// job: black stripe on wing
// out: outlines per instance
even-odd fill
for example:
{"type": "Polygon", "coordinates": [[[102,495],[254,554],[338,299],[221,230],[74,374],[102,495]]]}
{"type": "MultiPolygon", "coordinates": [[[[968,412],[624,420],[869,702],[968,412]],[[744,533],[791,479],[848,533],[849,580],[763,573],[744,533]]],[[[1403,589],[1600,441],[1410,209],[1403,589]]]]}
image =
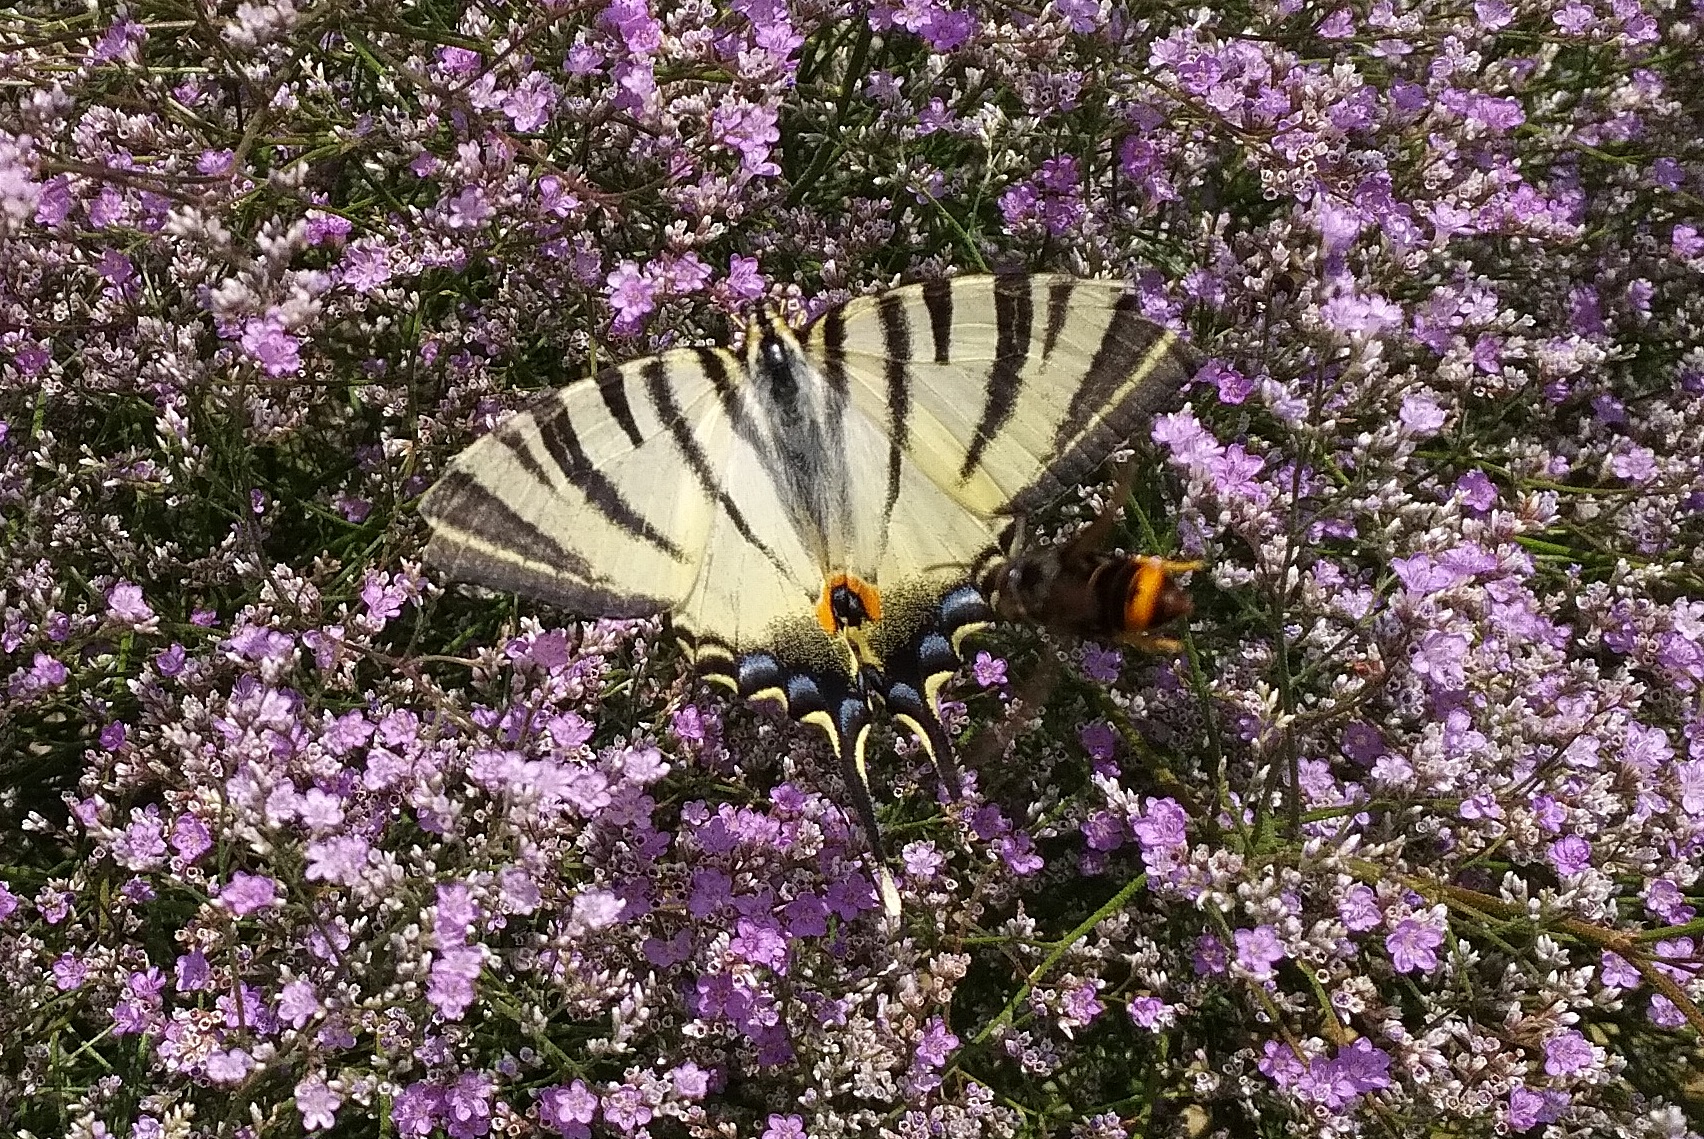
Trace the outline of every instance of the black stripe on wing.
{"type": "MultiPolygon", "coordinates": [[[[615,527],[656,547],[678,562],[687,562],[688,556],[673,539],[661,532],[630,503],[610,479],[590,461],[576,432],[567,406],[558,400],[552,413],[540,413],[535,421],[540,442],[567,482],[579,488],[591,506],[615,527]]],[[[521,450],[511,443],[511,450],[521,450]]]]}
{"type": "MultiPolygon", "coordinates": [[[[912,332],[904,304],[895,296],[889,295],[878,301],[878,313],[883,335],[888,412],[888,437],[887,490],[884,500],[881,549],[877,559],[878,566],[885,558],[893,511],[898,500],[905,454],[910,444],[910,378],[908,366],[913,353],[912,332]]],[[[942,335],[938,327],[935,335],[942,335]]]]}
{"type": "Polygon", "coordinates": [[[1129,293],[1120,297],[1089,367],[1055,430],[1055,457],[1036,481],[1015,496],[1004,511],[1019,516],[1049,504],[1098,468],[1115,449],[1137,437],[1154,414],[1169,403],[1188,382],[1200,363],[1197,352],[1168,331],[1139,315],[1139,301],[1129,293]]]}
{"type": "Polygon", "coordinates": [[[952,286],[951,280],[941,279],[926,282],[922,287],[922,295],[929,320],[933,345],[933,362],[938,365],[950,363],[953,313],[952,286]]]}
{"type": "MultiPolygon", "coordinates": [[[[773,565],[785,571],[784,563],[756,535],[723,486],[720,474],[712,469],[699,441],[694,435],[667,381],[667,368],[660,357],[646,362],[642,368],[647,393],[695,482],[706,497],[717,504],[741,538],[757,550],[773,565]]],[[[704,349],[699,354],[700,364],[727,406],[730,402],[737,403],[737,393],[722,353],[712,349],[704,349]]]]}
{"type": "Polygon", "coordinates": [[[612,418],[622,429],[632,446],[636,448],[643,443],[644,439],[632,411],[626,389],[626,377],[631,369],[615,366],[603,370],[594,377],[604,403],[612,418]]]}
{"type": "Polygon", "coordinates": [[[1042,359],[1044,363],[1051,357],[1059,336],[1070,314],[1070,300],[1076,288],[1076,282],[1068,278],[1056,278],[1050,282],[1048,290],[1046,322],[1044,329],[1042,347],[1042,359]]]}
{"type": "Polygon", "coordinates": [[[490,588],[524,594],[568,609],[620,618],[655,615],[668,607],[667,602],[622,585],[600,581],[580,554],[561,545],[515,511],[504,500],[473,475],[452,469],[437,482],[422,510],[433,522],[433,534],[426,550],[427,559],[453,577],[479,583],[490,588]]]}
{"type": "MultiPolygon", "coordinates": [[[[1066,416],[1061,422],[1055,444],[1062,447],[1067,441],[1072,427],[1104,405],[1140,370],[1158,363],[1149,359],[1156,346],[1166,335],[1166,330],[1142,316],[1139,299],[1135,294],[1125,292],[1116,302],[1109,322],[1089,367],[1073,398],[1066,416]]],[[[1167,373],[1156,369],[1142,385],[1126,397],[1121,407],[1143,414],[1151,413],[1179,386],[1156,381],[1166,379],[1167,373]]]]}
{"type": "Polygon", "coordinates": [[[983,413],[959,471],[960,481],[967,480],[980,465],[984,454],[1010,418],[1021,393],[1023,371],[1027,362],[1034,317],[1031,289],[1032,278],[1028,276],[1003,276],[995,279],[996,349],[991,371],[985,385],[983,413]]]}

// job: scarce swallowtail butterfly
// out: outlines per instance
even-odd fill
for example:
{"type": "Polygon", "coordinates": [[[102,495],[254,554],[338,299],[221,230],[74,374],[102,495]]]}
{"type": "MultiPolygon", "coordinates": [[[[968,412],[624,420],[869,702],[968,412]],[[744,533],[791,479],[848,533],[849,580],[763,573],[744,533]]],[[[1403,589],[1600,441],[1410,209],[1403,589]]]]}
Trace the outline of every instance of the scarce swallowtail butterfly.
{"type": "MultiPolygon", "coordinates": [[[[1189,380],[1194,355],[1173,333],[1141,316],[1138,299],[1117,283],[1052,275],[962,277],[904,286],[832,307],[797,335],[767,309],[752,318],[742,354],[715,347],[683,348],[613,366],[545,396],[506,420],[456,458],[418,507],[432,529],[427,558],[453,577],[526,595],[588,616],[633,617],[667,613],[698,670],[748,700],[769,701],[828,735],[878,865],[883,861],[865,760],[873,709],[881,707],[919,740],[951,795],[960,790],[951,745],[935,707],[938,689],[959,667],[962,641],[996,617],[984,590],[1001,586],[1007,612],[1047,623],[1074,590],[1100,596],[1094,565],[1040,565],[1020,578],[999,573],[1015,519],[1046,505],[1094,471],[1189,380]]],[[[882,875],[890,912],[897,897],[882,875]]]]}

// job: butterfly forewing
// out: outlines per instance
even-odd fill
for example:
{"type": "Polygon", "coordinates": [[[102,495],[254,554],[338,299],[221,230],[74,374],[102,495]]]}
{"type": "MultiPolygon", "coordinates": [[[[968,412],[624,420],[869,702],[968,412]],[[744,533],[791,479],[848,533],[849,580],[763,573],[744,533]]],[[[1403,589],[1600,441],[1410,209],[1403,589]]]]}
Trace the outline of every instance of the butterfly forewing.
{"type": "Polygon", "coordinates": [[[967,508],[982,515],[1025,513],[1046,504],[1093,471],[1183,385],[1193,370],[1189,351],[1174,334],[1141,316],[1138,299],[1116,283],[1038,275],[960,278],[908,286],[849,303],[824,315],[805,333],[804,346],[830,378],[843,377],[853,401],[878,423],[893,449],[909,454],[935,484],[967,508]]]}
{"type": "Polygon", "coordinates": [[[636,617],[664,611],[684,600],[693,586],[717,504],[713,488],[731,437],[720,403],[696,352],[685,351],[607,369],[592,380],[549,393],[510,417],[466,450],[420,502],[419,511],[433,526],[427,557],[455,577],[518,592],[581,612],[636,617]],[[665,458],[681,470],[703,465],[707,479],[655,480],[646,470],[665,458]],[[666,391],[654,392],[659,371],[666,391]]]}

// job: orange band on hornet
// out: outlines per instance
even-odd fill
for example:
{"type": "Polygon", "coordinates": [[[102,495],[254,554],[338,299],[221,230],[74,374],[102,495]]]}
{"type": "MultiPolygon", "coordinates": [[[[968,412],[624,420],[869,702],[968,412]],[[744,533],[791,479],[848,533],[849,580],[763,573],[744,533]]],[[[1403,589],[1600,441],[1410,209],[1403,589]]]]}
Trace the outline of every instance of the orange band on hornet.
{"type": "Polygon", "coordinates": [[[1127,596],[1124,611],[1125,626],[1127,631],[1137,632],[1147,630],[1152,624],[1157,602],[1168,577],[1166,566],[1159,558],[1138,558],[1139,565],[1132,588],[1127,596]]]}

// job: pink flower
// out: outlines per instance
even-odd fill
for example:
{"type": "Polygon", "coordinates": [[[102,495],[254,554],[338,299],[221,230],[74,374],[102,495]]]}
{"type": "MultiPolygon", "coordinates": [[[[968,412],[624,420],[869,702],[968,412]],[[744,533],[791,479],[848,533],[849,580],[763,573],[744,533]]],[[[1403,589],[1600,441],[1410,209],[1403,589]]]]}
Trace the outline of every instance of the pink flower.
{"type": "Polygon", "coordinates": [[[607,277],[610,304],[616,313],[612,331],[618,335],[628,335],[642,327],[644,317],[654,311],[656,286],[654,281],[642,273],[635,261],[622,261],[607,277]]]}
{"type": "Polygon", "coordinates": [[[285,329],[281,318],[270,314],[264,317],[251,317],[244,325],[240,340],[241,349],[270,376],[293,375],[301,370],[300,341],[285,329]]]}
{"type": "Polygon", "coordinates": [[[219,893],[220,900],[237,916],[245,916],[278,905],[280,901],[280,885],[275,879],[262,875],[253,875],[237,870],[219,893]]]}

